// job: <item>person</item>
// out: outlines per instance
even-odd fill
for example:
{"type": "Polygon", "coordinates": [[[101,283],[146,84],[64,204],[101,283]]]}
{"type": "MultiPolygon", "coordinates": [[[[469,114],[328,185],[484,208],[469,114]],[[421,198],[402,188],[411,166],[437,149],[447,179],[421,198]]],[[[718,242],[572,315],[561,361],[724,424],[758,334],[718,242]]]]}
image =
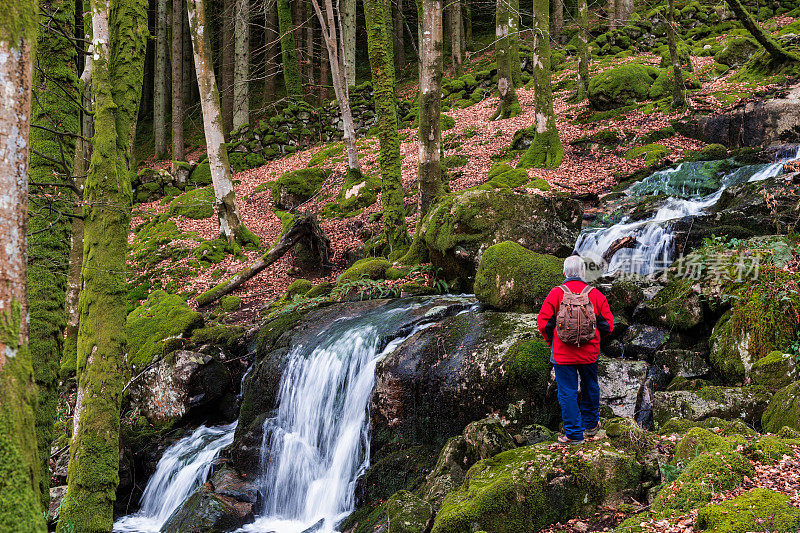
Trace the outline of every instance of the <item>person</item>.
{"type": "Polygon", "coordinates": [[[600,429],[599,410],[598,358],[601,340],[613,331],[613,317],[607,300],[602,293],[585,282],[586,268],[584,260],[580,256],[572,255],[565,260],[563,270],[565,280],[563,284],[552,289],[543,304],[537,319],[538,328],[551,348],[551,358],[554,368],[565,434],[558,439],[563,443],[580,443],[587,437],[595,436],[600,429]],[[580,393],[578,388],[580,376],[580,393]]]}

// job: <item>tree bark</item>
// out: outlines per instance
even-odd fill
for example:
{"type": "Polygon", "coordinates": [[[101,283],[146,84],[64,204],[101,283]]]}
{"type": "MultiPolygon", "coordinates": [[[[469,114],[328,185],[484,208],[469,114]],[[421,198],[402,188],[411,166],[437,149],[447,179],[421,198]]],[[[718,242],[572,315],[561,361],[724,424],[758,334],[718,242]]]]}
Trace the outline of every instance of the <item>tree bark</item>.
{"type": "Polygon", "coordinates": [[[551,35],[554,42],[558,43],[559,41],[564,24],[564,0],[553,0],[553,7],[554,7],[552,19],[552,28],[551,35]]]}
{"type": "Polygon", "coordinates": [[[576,96],[576,101],[580,102],[588,98],[589,72],[588,41],[588,11],[587,0],[578,0],[578,11],[577,15],[578,33],[578,75],[579,81],[576,96]]]}
{"type": "Polygon", "coordinates": [[[558,134],[553,103],[550,69],[549,6],[549,0],[533,0],[533,31],[534,37],[532,63],[535,94],[536,132],[532,143],[518,164],[518,168],[528,168],[535,167],[552,169],[560,166],[564,156],[564,151],[558,134]]]}
{"type": "Polygon", "coordinates": [[[127,286],[125,269],[132,199],[131,180],[131,153],[142,85],[144,55],[147,36],[147,2],[143,0],[117,0],[110,20],[110,0],[92,0],[93,43],[92,92],[95,128],[91,161],[85,188],[84,249],[77,358],[78,383],[68,475],[68,490],[61,508],[58,531],[62,533],[69,530],[83,532],[110,531],[113,521],[113,507],[118,481],[120,409],[122,390],[122,360],[126,351],[125,323],[127,312],[127,286]]]}
{"type": "Polygon", "coordinates": [[[342,27],[344,50],[344,59],[346,84],[349,88],[356,85],[356,15],[357,4],[356,0],[340,0],[340,12],[342,27]]]}
{"type": "MultiPolygon", "coordinates": [[[[183,32],[185,4],[182,0],[172,0],[172,59],[171,63],[172,81],[172,161],[180,161],[184,160],[184,138],[183,121],[184,109],[183,76],[190,73],[183,73],[183,32]]],[[[172,173],[177,173],[175,168],[172,173]]]]}
{"type": "Polygon", "coordinates": [[[683,108],[686,104],[684,94],[685,89],[682,70],[678,53],[674,25],[674,0],[669,0],[667,5],[666,28],[668,47],[674,77],[672,90],[673,96],[672,103],[672,107],[676,109],[683,108]]]}
{"type": "Polygon", "coordinates": [[[728,5],[742,24],[775,60],[792,62],[795,61],[800,61],[800,56],[784,49],[769,35],[763,30],[739,0],[727,0],[728,5]]]}
{"type": "Polygon", "coordinates": [[[215,197],[215,201],[219,224],[220,237],[232,241],[246,242],[251,241],[255,238],[242,224],[231,179],[231,174],[223,132],[219,98],[213,68],[208,27],[206,22],[204,0],[187,0],[188,16],[191,31],[196,73],[200,95],[205,137],[215,197]]]}
{"type": "Polygon", "coordinates": [[[58,380],[66,320],[65,295],[71,226],[69,216],[77,199],[72,189],[73,161],[79,126],[77,56],[73,43],[75,22],[75,0],[44,0],[40,7],[41,12],[34,73],[30,139],[29,182],[31,213],[28,222],[28,288],[30,323],[30,353],[37,387],[36,430],[40,462],[40,486],[43,506],[49,503],[49,463],[58,396],[58,380]],[[58,186],[42,186],[53,182],[58,186]]]}
{"type": "Polygon", "coordinates": [[[394,20],[393,27],[395,31],[393,33],[394,37],[395,65],[398,70],[405,68],[406,61],[405,50],[403,14],[403,0],[395,0],[393,13],[394,15],[394,20]]]}
{"type": "Polygon", "coordinates": [[[509,43],[509,55],[511,77],[514,87],[518,88],[523,85],[522,80],[521,62],[519,53],[520,31],[520,14],[519,0],[505,0],[506,4],[509,8],[506,12],[509,29],[508,35],[509,43]]]}
{"type": "Polygon", "coordinates": [[[472,18],[472,9],[470,5],[469,1],[465,1],[462,7],[462,16],[464,23],[464,48],[465,52],[471,48],[473,39],[472,18]]]}
{"type": "Polygon", "coordinates": [[[280,53],[280,41],[278,31],[278,19],[277,4],[276,0],[265,0],[265,52],[266,56],[265,69],[264,103],[268,104],[272,102],[276,99],[276,81],[278,69],[278,65],[277,58],[280,53]]]}
{"type": "Polygon", "coordinates": [[[512,50],[513,44],[510,38],[510,31],[514,28],[511,11],[512,7],[509,0],[496,0],[496,33],[495,48],[498,71],[498,90],[500,98],[500,104],[492,119],[505,119],[520,115],[522,111],[516,94],[515,87],[512,77],[512,65],[513,55],[512,50]]]}
{"type": "Polygon", "coordinates": [[[167,76],[168,46],[167,42],[168,14],[168,0],[156,0],[156,13],[155,17],[156,27],[155,56],[154,67],[153,124],[155,155],[156,159],[164,159],[167,155],[166,133],[167,129],[166,121],[167,109],[167,76]]]}
{"type": "Polygon", "coordinates": [[[382,201],[384,230],[389,253],[399,251],[407,247],[410,241],[405,219],[404,198],[402,184],[400,146],[395,89],[395,76],[391,46],[391,35],[388,28],[387,3],[383,0],[363,0],[367,30],[368,50],[372,77],[374,102],[378,121],[378,134],[380,145],[379,163],[382,181],[382,201]]]}
{"type": "Polygon", "coordinates": [[[187,12],[184,8],[182,17],[183,19],[183,38],[182,36],[183,47],[182,60],[183,58],[182,77],[182,89],[184,109],[188,108],[195,100],[197,96],[196,74],[193,67],[193,58],[191,36],[188,20],[187,12]]]}
{"type": "Polygon", "coordinates": [[[319,76],[318,81],[320,102],[325,102],[330,98],[329,89],[331,85],[330,64],[326,46],[324,36],[321,36],[323,50],[320,51],[319,58],[319,76]]]}
{"type": "Polygon", "coordinates": [[[292,17],[292,12],[289,4],[289,0],[277,0],[277,4],[281,48],[283,73],[284,83],[287,95],[297,97],[302,96],[302,83],[299,70],[292,17]]]}
{"type": "Polygon", "coordinates": [[[422,16],[420,23],[422,38],[420,43],[419,104],[419,128],[418,133],[419,145],[418,179],[420,192],[419,207],[419,220],[424,219],[430,208],[446,190],[441,167],[441,124],[440,120],[441,98],[441,87],[443,72],[443,13],[442,0],[422,0],[422,16]]]}
{"type": "Polygon", "coordinates": [[[452,43],[451,50],[451,61],[455,75],[459,75],[461,71],[463,62],[462,49],[462,43],[463,39],[462,32],[462,13],[460,0],[452,0],[450,6],[450,30],[452,43]]]}
{"type": "Polygon", "coordinates": [[[222,33],[221,37],[220,64],[220,82],[218,86],[220,90],[223,134],[227,138],[233,129],[234,99],[233,90],[235,73],[235,42],[237,38],[235,34],[235,22],[236,0],[223,0],[223,11],[219,27],[222,33]]]}
{"type": "Polygon", "coordinates": [[[5,21],[0,27],[0,83],[3,89],[0,93],[0,219],[0,309],[0,431],[0,502],[0,530],[29,533],[46,531],[39,495],[40,462],[37,453],[34,416],[35,390],[30,355],[28,351],[28,310],[26,290],[26,227],[28,156],[32,74],[31,45],[36,39],[36,1],[29,0],[22,2],[7,2],[3,4],[5,21]]]}
{"type": "Polygon", "coordinates": [[[608,0],[606,9],[608,21],[608,28],[613,29],[617,27],[616,18],[616,10],[617,12],[616,3],[618,0],[608,0]]]}
{"type": "Polygon", "coordinates": [[[619,27],[625,26],[629,20],[630,16],[634,9],[633,0],[617,0],[615,8],[616,9],[615,20],[616,25],[619,27]]]}
{"type": "Polygon", "coordinates": [[[233,130],[249,122],[249,91],[250,33],[250,0],[236,0],[235,21],[235,56],[233,98],[233,130]]]}
{"type": "Polygon", "coordinates": [[[303,0],[303,24],[305,43],[305,78],[312,92],[315,84],[315,72],[314,65],[315,61],[314,42],[314,22],[313,9],[310,0],[303,0]]]}

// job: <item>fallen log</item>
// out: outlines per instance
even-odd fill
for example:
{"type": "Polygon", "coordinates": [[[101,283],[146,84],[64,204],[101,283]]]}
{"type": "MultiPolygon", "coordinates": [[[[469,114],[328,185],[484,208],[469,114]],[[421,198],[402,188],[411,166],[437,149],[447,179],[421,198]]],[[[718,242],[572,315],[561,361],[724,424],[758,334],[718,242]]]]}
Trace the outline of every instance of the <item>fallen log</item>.
{"type": "Polygon", "coordinates": [[[609,263],[615,254],[620,250],[624,248],[633,248],[639,244],[635,237],[631,236],[628,236],[615,240],[609,247],[602,255],[602,259],[607,263],[609,263]]]}
{"type": "Polygon", "coordinates": [[[296,245],[302,243],[307,246],[317,258],[321,264],[327,264],[330,252],[330,242],[321,229],[313,215],[299,214],[294,219],[275,244],[264,254],[233,276],[205,292],[197,296],[196,300],[198,307],[204,307],[216,301],[223,296],[230,293],[261,272],[279,259],[296,245]]]}

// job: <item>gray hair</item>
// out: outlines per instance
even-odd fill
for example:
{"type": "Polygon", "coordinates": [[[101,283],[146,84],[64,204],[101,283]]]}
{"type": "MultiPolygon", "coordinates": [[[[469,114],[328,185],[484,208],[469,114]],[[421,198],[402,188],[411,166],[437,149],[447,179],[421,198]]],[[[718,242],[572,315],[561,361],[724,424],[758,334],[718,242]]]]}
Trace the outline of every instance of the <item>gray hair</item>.
{"type": "Polygon", "coordinates": [[[586,265],[582,257],[577,255],[573,255],[565,259],[563,269],[564,276],[568,278],[571,277],[577,277],[584,279],[586,275],[586,265]]]}

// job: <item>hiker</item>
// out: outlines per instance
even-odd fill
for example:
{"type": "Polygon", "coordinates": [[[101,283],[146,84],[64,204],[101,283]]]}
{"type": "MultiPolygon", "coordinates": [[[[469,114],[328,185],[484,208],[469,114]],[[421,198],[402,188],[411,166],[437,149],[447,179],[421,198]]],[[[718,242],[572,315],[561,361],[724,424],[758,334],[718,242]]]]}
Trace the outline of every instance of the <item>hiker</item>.
{"type": "Polygon", "coordinates": [[[580,256],[572,255],[565,260],[563,270],[566,279],[563,284],[550,290],[537,318],[538,328],[551,348],[551,361],[554,367],[565,434],[558,439],[563,443],[580,443],[587,437],[595,436],[600,429],[599,414],[599,391],[597,362],[601,340],[613,331],[613,317],[607,300],[602,293],[585,282],[586,265],[580,256]],[[578,389],[578,376],[580,376],[580,393],[578,389]]]}

